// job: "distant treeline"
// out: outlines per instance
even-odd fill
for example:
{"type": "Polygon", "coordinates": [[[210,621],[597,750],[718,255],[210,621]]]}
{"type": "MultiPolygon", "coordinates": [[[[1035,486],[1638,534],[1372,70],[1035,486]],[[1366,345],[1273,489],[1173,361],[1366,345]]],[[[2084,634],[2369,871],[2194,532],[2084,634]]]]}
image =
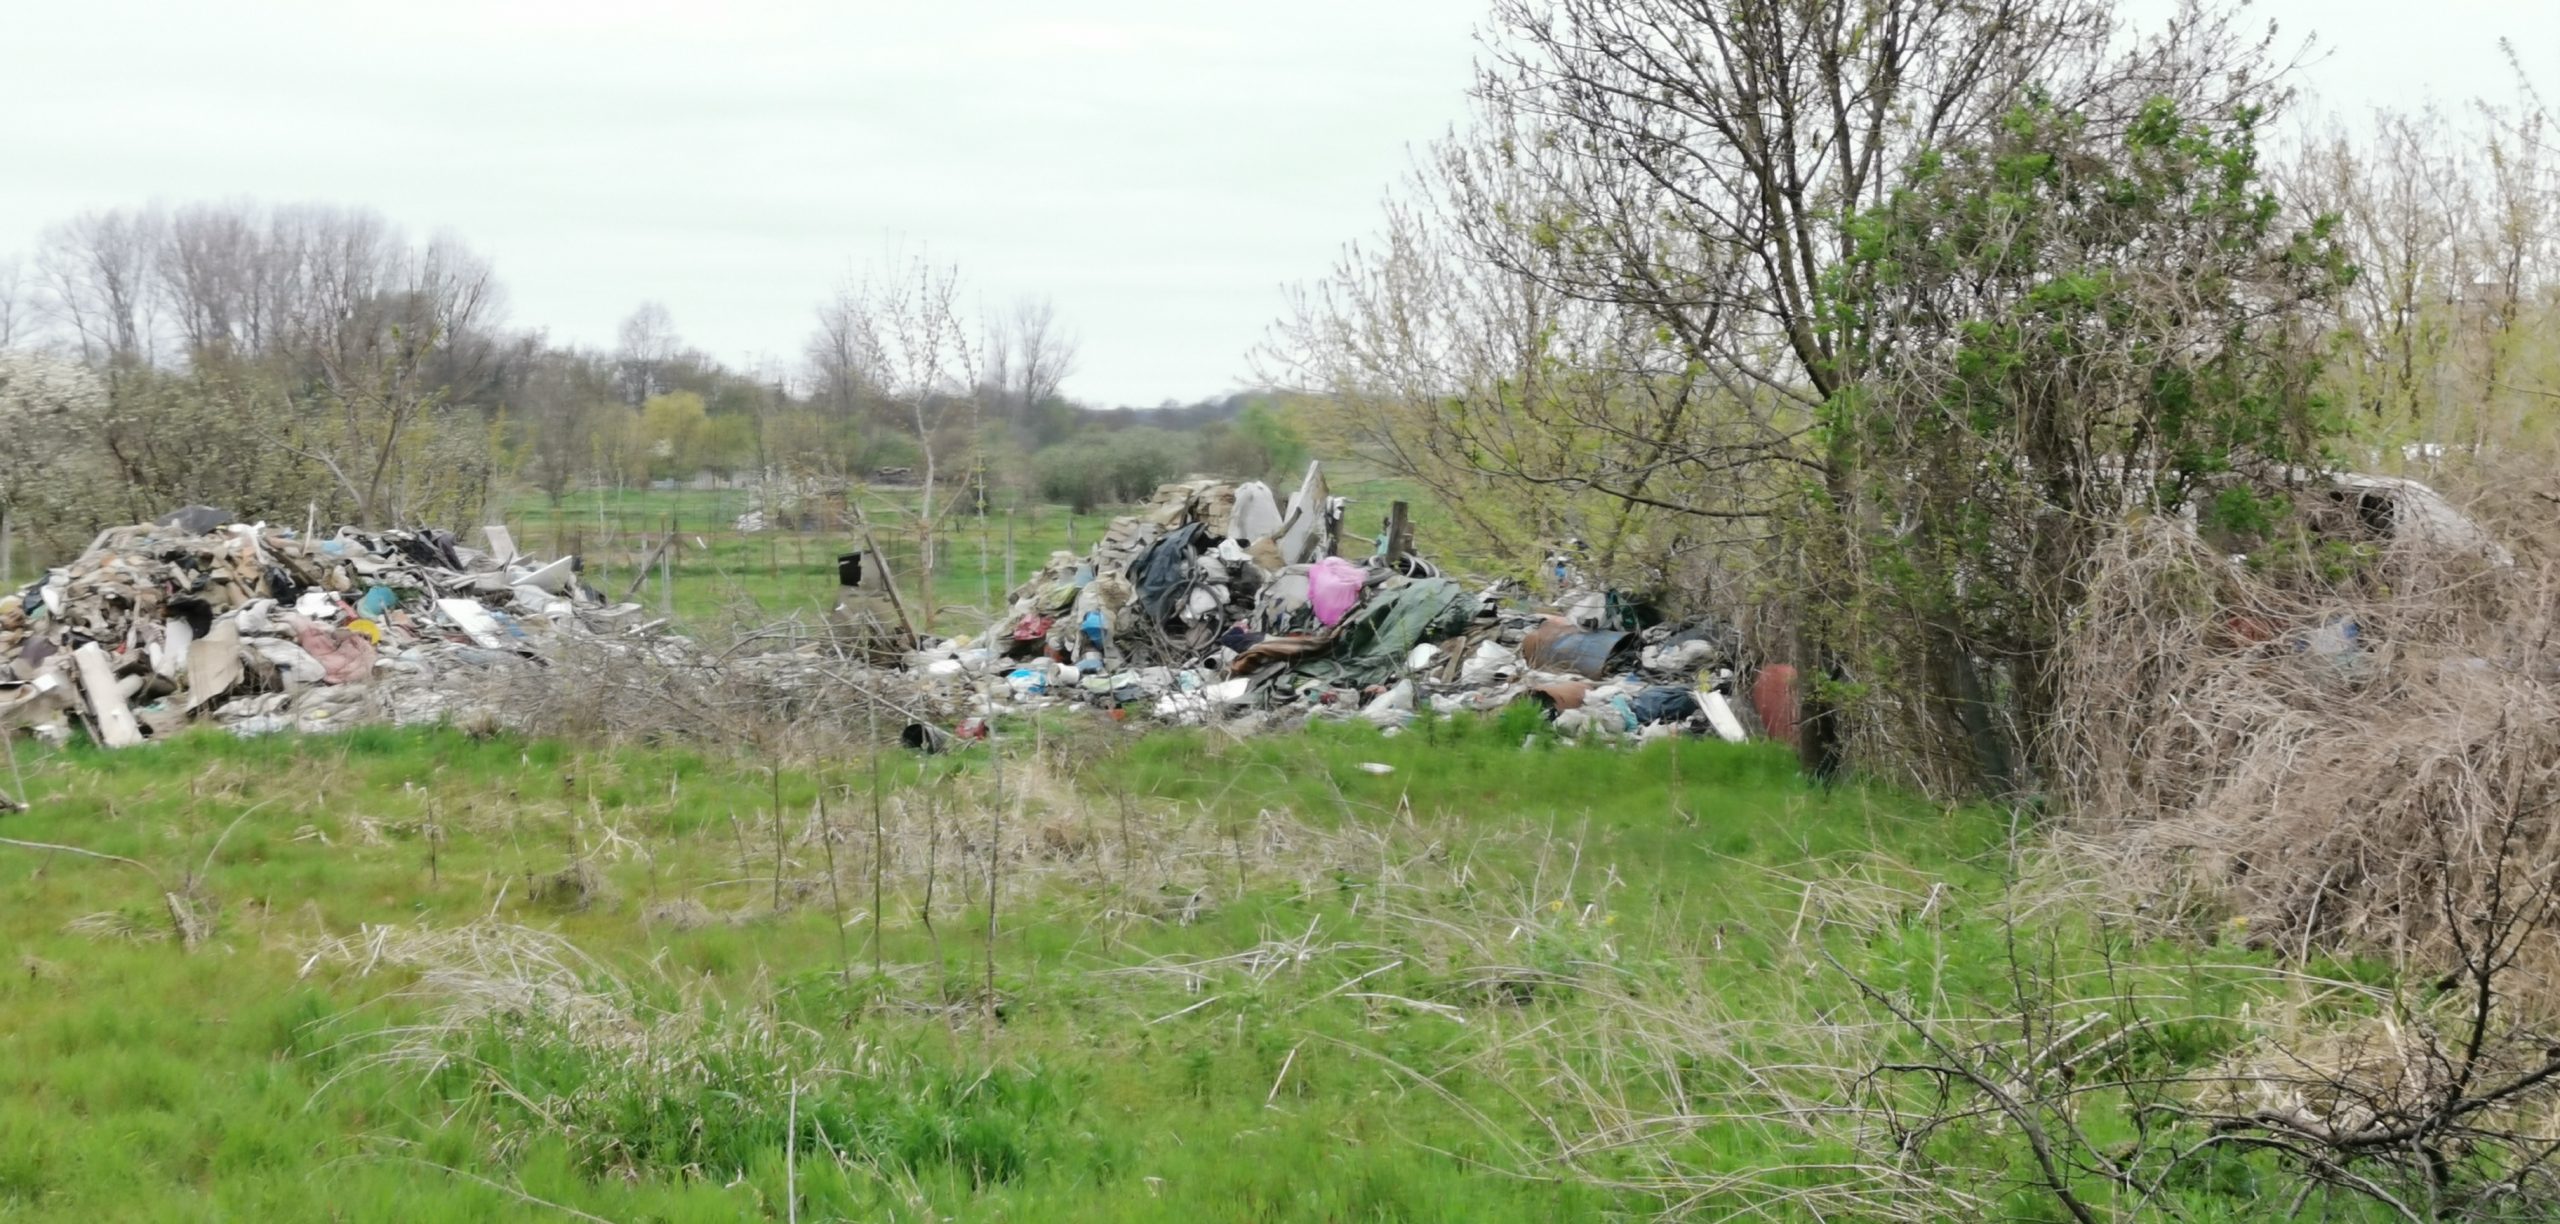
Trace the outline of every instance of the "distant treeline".
{"type": "Polygon", "coordinates": [[[554,343],[541,327],[509,321],[501,282],[487,260],[447,236],[417,242],[374,211],[315,204],[222,203],[91,211],[46,229],[29,256],[0,259],[0,462],[0,511],[23,548],[72,549],[100,528],[202,501],[277,520],[466,524],[512,487],[549,494],[699,476],[863,476],[887,467],[914,470],[931,489],[1092,505],[1136,495],[1195,465],[1260,475],[1302,455],[1285,399],[1249,392],[1159,409],[1100,409],[1064,395],[1078,343],[1044,299],[1026,299],[990,316],[963,311],[958,271],[915,257],[882,261],[818,304],[798,362],[731,367],[685,342],[665,308],[647,302],[625,319],[610,350],[554,343]]]}

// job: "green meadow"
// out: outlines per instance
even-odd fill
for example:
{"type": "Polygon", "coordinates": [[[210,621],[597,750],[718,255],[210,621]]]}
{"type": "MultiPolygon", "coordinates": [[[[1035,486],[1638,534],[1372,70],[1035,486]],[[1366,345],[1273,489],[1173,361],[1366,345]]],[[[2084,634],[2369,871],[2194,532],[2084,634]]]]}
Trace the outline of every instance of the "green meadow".
{"type": "MultiPolygon", "coordinates": [[[[1853,1104],[1858,1062],[1905,1047],[1856,983],[1951,1014],[1996,1014],[2025,973],[2059,981],[2102,974],[2188,1021],[2143,1030],[2139,1057],[2197,1067],[2246,1039],[2245,1006],[2272,988],[2244,957],[2139,939],[2068,903],[2020,908],[2011,821],[1867,786],[1807,787],[1779,749],[1692,741],[1626,751],[1558,746],[1518,719],[1427,721],[1394,738],[1344,726],[1239,741],[1203,731],[1138,735],[1071,718],[1013,727],[1002,757],[893,755],[777,771],[719,756],[411,730],[242,741],[203,731],[133,752],[17,752],[30,810],[0,818],[0,1156],[0,1217],[33,1220],[1555,1220],[1660,1214],[1838,1218],[1829,1195],[1875,1190],[1843,1129],[1785,1114],[1832,1093],[1853,1104]]],[[[1920,1156],[1996,1175],[1975,1190],[2015,1218],[2050,1217],[2007,1133],[1979,1119],[1937,1131],[1920,1156]]],[[[2252,1170],[2236,1156],[2174,1189],[2189,1218],[2249,1219],[2252,1170]]]]}

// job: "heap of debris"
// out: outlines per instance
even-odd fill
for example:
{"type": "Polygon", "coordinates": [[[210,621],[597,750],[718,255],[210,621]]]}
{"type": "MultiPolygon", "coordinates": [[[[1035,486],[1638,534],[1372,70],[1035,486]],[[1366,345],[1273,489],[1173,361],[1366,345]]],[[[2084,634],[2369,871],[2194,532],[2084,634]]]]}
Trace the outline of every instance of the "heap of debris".
{"type": "Polygon", "coordinates": [[[921,636],[875,554],[839,557],[840,602],[821,635],[781,626],[711,652],[587,586],[576,558],[524,559],[499,527],[480,551],[443,532],[342,530],[320,537],[192,506],[155,524],[109,530],[75,561],[0,602],[0,736],[26,730],[59,741],[81,724],[98,743],[120,748],[207,720],[241,734],[462,720],[534,731],[584,728],[651,737],[773,723],[852,734],[903,728],[907,742],[927,748],[985,735],[994,716],[1073,706],[1171,724],[1257,729],[1352,715],[1397,728],[1421,712],[1490,711],[1534,701],[1565,735],[1747,734],[1730,696],[1740,638],[1723,624],[1608,626],[1617,604],[1578,590],[1542,605],[1503,583],[1474,589],[1444,575],[1415,552],[1397,514],[1371,547],[1343,532],[1345,507],[1315,465],[1284,509],[1265,484],[1195,480],[1164,486],[1144,511],[1118,519],[1085,556],[1056,553],[982,636],[950,641],[921,636]]]}
{"type": "Polygon", "coordinates": [[[540,562],[517,556],[503,529],[492,528],[490,551],[467,548],[446,532],[341,530],[323,537],[265,524],[235,524],[224,511],[190,506],[153,524],[112,529],[100,535],[78,559],[0,601],[0,736],[26,730],[60,741],[76,719],[107,747],[126,747],[207,719],[243,735],[278,730],[322,730],[364,721],[423,722],[451,716],[474,674],[538,664],[543,644],[563,636],[645,638],[663,622],[640,623],[637,603],[610,603],[584,582],[575,557],[540,562]]]}
{"type": "Polygon", "coordinates": [[[1345,500],[1328,495],[1320,464],[1312,466],[1284,510],[1265,484],[1196,480],[1162,486],[1144,512],[1118,519],[1085,557],[1062,552],[1010,596],[1009,607],[980,639],[937,644],[908,660],[929,675],[970,686],[996,708],[1038,708],[1077,702],[1178,724],[1218,723],[1239,729],[1355,715],[1384,726],[1400,726],[1422,711],[1489,711],[1533,700],[1569,735],[1657,735],[1708,731],[1739,741],[1747,732],[1729,697],[1741,640],[1731,627],[1710,621],[1627,630],[1598,624],[1607,602],[1574,591],[1552,606],[1517,598],[1502,584],[1470,590],[1413,552],[1396,514],[1365,555],[1342,530],[1345,500]]]}

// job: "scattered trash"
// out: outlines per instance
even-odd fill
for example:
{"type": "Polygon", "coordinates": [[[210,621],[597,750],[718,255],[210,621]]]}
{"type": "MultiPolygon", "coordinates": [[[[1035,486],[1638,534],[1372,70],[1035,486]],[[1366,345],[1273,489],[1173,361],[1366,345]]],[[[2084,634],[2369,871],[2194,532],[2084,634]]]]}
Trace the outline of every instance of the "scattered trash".
{"type": "Polygon", "coordinates": [[[1527,690],[1527,696],[1540,704],[1552,719],[1561,713],[1581,710],[1591,688],[1590,683],[1578,681],[1559,681],[1534,686],[1527,690]]]}
{"type": "Polygon", "coordinates": [[[528,586],[550,594],[559,594],[571,580],[574,558],[562,557],[540,567],[511,575],[510,586],[528,586]]]}
{"type": "Polygon", "coordinates": [[[1724,695],[1718,692],[1708,691],[1699,694],[1697,700],[1712,730],[1723,740],[1730,743],[1743,743],[1747,738],[1745,730],[1724,695]]]}
{"type": "MultiPolygon", "coordinates": [[[[1712,728],[1697,690],[1703,673],[1729,674],[1739,660],[1740,636],[1722,622],[1705,620],[1634,630],[1584,628],[1553,614],[1553,605],[1507,604],[1500,587],[1470,591],[1409,550],[1391,567],[1380,552],[1366,564],[1343,557],[1342,500],[1327,493],[1320,465],[1312,465],[1286,513],[1265,514],[1267,489],[1197,479],[1164,485],[1140,511],[1115,520],[1086,555],[1059,552],[1009,596],[1008,606],[981,637],[928,650],[911,662],[960,709],[998,700],[1017,708],[1083,702],[1123,719],[1130,710],[1179,726],[1214,720],[1231,727],[1282,727],[1314,718],[1356,717],[1391,729],[1425,713],[1492,712],[1523,698],[1540,700],[1552,715],[1578,710],[1587,695],[1606,707],[1604,717],[1550,726],[1568,735],[1705,734],[1712,728]],[[962,664],[971,653],[1004,661],[994,669],[962,664]]],[[[1593,620],[1626,614],[1619,598],[1591,592],[1593,620]]]]}
{"type": "Polygon", "coordinates": [[[931,754],[947,751],[953,744],[954,738],[951,733],[925,723],[908,723],[902,730],[901,741],[906,748],[931,754]]]}
{"type": "Polygon", "coordinates": [[[1520,660],[1519,653],[1495,641],[1484,641],[1468,657],[1460,672],[1460,684],[1472,687],[1490,684],[1515,672],[1520,660]]]}
{"type": "Polygon", "coordinates": [[[1329,628],[1340,623],[1360,597],[1365,577],[1363,569],[1337,557],[1327,557],[1317,563],[1311,571],[1309,600],[1318,624],[1329,628]]]}
{"type": "Polygon", "coordinates": [[[838,555],[839,603],[823,623],[779,627],[714,652],[588,587],[576,557],[525,558],[502,527],[477,551],[444,532],[343,529],[317,536],[192,506],[164,523],[108,530],[79,558],[0,598],[0,735],[26,730],[58,742],[82,724],[98,742],[123,747],[207,721],[242,735],[467,718],[475,725],[541,727],[542,711],[574,710],[577,725],[652,737],[683,733],[709,690],[728,708],[895,728],[910,749],[937,753],[994,736],[1008,715],[1083,706],[1110,720],[1257,731],[1353,717],[1393,731],[1430,715],[1497,712],[1524,699],[1544,706],[1552,735],[1638,740],[1688,734],[1740,735],[1729,686],[1740,636],[1714,620],[1632,629],[1616,596],[1601,601],[1616,628],[1582,628],[1509,584],[1474,589],[1440,573],[1398,531],[1396,562],[1344,558],[1344,506],[1314,464],[1284,511],[1265,486],[1194,479],[1162,486],[1148,504],[1115,520],[1084,555],[1059,551],[1011,593],[983,634],[948,640],[918,633],[889,577],[866,551],[838,555]]]}
{"type": "Polygon", "coordinates": [[[1562,618],[1548,618],[1520,641],[1521,657],[1533,667],[1599,679],[1628,670],[1638,649],[1633,635],[1624,632],[1578,629],[1573,621],[1562,618]]]}
{"type": "Polygon", "coordinates": [[[515,564],[521,556],[513,540],[510,530],[502,525],[493,524],[484,526],[483,531],[488,544],[491,557],[502,566],[515,564]]]}
{"type": "Polygon", "coordinates": [[[111,749],[138,745],[142,740],[138,722],[127,703],[127,693],[103,650],[95,642],[80,645],[74,653],[83,690],[103,744],[111,749]]]}
{"type": "Polygon", "coordinates": [[[172,528],[190,535],[207,535],[234,519],[229,511],[201,504],[184,506],[155,521],[156,526],[172,528]]]}
{"type": "MultiPolygon", "coordinates": [[[[432,688],[447,672],[540,653],[541,638],[610,636],[636,604],[615,608],[578,582],[571,557],[510,571],[500,555],[461,548],[449,533],[343,529],[322,538],[267,524],[239,524],[217,508],[190,505],[151,524],[107,530],[79,558],[0,600],[0,735],[22,728],[60,739],[75,718],[104,746],[123,749],[207,718],[244,735],[286,729],[325,730],[372,720],[422,721],[446,714],[453,703],[432,688]]],[[[492,542],[511,552],[514,544],[497,528],[492,542]]]]}
{"type": "Polygon", "coordinates": [[[1378,776],[1390,775],[1396,772],[1395,767],[1387,764],[1374,762],[1363,762],[1358,767],[1364,772],[1378,776]]]}
{"type": "Polygon", "coordinates": [[[436,601],[436,606],[440,612],[478,645],[488,649],[503,649],[506,645],[506,637],[498,622],[476,601],[468,599],[441,599],[436,601]]]}
{"type": "Polygon", "coordinates": [[[1400,682],[1371,700],[1360,712],[1360,718],[1383,727],[1398,727],[1413,717],[1415,695],[1413,682],[1409,681],[1400,682]]]}
{"type": "Polygon", "coordinates": [[[1798,743],[1796,719],[1798,710],[1797,671],[1791,664],[1768,664],[1760,668],[1751,688],[1750,703],[1765,735],[1792,747],[1798,743]]]}
{"type": "Polygon", "coordinates": [[[1637,728],[1682,723],[1699,716],[1701,707],[1694,690],[1680,686],[1664,685],[1646,688],[1627,701],[1631,715],[1637,728]]]}

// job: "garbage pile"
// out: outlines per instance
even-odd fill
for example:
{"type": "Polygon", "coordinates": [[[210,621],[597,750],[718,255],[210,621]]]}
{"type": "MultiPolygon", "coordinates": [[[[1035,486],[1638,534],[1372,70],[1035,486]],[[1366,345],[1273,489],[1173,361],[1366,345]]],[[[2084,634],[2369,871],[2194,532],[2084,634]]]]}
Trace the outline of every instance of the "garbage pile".
{"type": "Polygon", "coordinates": [[[1471,591],[1384,534],[1366,551],[1343,535],[1344,500],[1327,494],[1318,464],[1283,510],[1267,485],[1196,480],[1162,486],[1143,513],[1119,518],[1085,557],[1060,552],[1010,596],[1010,605],[981,638],[934,645],[907,663],[947,687],[964,686],[997,710],[1088,704],[1124,718],[1130,711],[1165,723],[1249,728],[1353,715],[1387,727],[1399,727],[1420,712],[1494,711],[1520,701],[1536,701],[1563,735],[1611,737],[1711,732],[1738,741],[1748,733],[1730,698],[1739,634],[1713,621],[1630,630],[1599,627],[1604,601],[1573,591],[1552,606],[1509,597],[1504,585],[1471,591]]]}
{"type": "Polygon", "coordinates": [[[602,726],[613,734],[723,734],[757,720],[878,729],[883,713],[905,723],[905,740],[928,749],[984,738],[995,715],[1081,706],[1115,719],[1254,730],[1353,716],[1396,729],[1423,712],[1486,711],[1534,702],[1562,735],[1607,738],[1713,733],[1737,741],[1750,731],[1731,698],[1740,637],[1716,621],[1630,628],[1615,602],[1572,588],[1543,603],[1504,583],[1476,589],[1443,575],[1402,537],[1399,515],[1373,543],[1344,534],[1346,507],[1314,464],[1285,506],[1265,484],[1193,480],[1164,486],[1144,511],[1117,519],[1085,555],[1055,553],[982,635],[952,641],[921,637],[887,572],[859,551],[838,558],[840,600],[821,635],[780,626],[712,652],[586,585],[576,558],[525,559],[500,527],[476,550],[444,532],[339,530],[324,537],[192,506],[152,524],[105,531],[78,559],[0,601],[0,736],[29,731],[59,741],[78,725],[106,747],[123,747],[207,721],[242,735],[474,718],[507,727],[602,726]]]}
{"type": "Polygon", "coordinates": [[[319,537],[272,525],[234,523],[223,511],[197,506],[177,511],[156,523],[107,530],[75,561],[0,599],[0,736],[28,730],[50,740],[66,738],[76,719],[103,745],[120,749],[207,720],[244,735],[283,730],[319,731],[362,721],[424,722],[453,714],[475,674],[536,664],[544,642],[564,635],[645,637],[663,622],[640,623],[638,603],[610,603],[583,582],[575,557],[541,562],[517,556],[503,528],[491,528],[489,551],[464,547],[448,532],[341,530],[319,537]]]}

